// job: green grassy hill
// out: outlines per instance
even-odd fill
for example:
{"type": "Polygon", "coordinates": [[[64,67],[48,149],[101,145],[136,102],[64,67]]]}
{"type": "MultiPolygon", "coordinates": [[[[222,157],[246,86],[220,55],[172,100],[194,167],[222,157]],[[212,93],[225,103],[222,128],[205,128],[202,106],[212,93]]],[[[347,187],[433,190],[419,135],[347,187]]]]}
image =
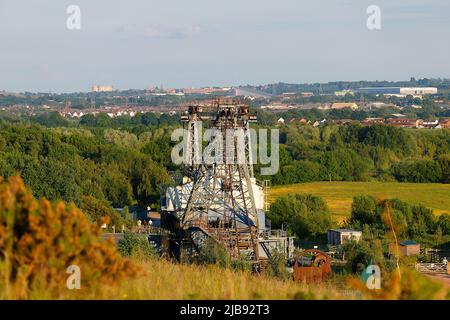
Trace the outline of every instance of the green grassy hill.
{"type": "Polygon", "coordinates": [[[450,184],[424,184],[391,182],[387,183],[379,182],[315,182],[309,183],[272,187],[270,194],[270,201],[275,201],[277,197],[292,193],[310,193],[322,197],[327,203],[334,215],[341,221],[350,214],[351,210],[352,198],[357,195],[368,194],[380,199],[395,198],[411,203],[421,204],[434,210],[434,214],[450,213],[450,184]]]}

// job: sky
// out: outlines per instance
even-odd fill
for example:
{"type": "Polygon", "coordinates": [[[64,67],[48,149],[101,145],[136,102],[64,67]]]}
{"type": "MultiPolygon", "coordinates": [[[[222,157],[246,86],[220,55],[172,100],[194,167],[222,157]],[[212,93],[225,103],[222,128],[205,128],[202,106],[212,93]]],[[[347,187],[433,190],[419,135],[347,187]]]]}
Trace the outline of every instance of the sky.
{"type": "Polygon", "coordinates": [[[446,0],[269,0],[166,0],[162,1],[146,0],[0,0],[0,91],[67,92],[89,91],[93,84],[112,85],[117,89],[143,89],[151,86],[176,87],[229,86],[250,84],[255,85],[280,82],[299,83],[357,80],[406,80],[412,77],[450,77],[450,1],[446,0]],[[67,8],[75,4],[81,9],[81,30],[70,30],[66,28],[67,8]],[[369,5],[378,5],[381,10],[381,30],[369,30],[365,24],[369,16],[366,11],[369,5]]]}

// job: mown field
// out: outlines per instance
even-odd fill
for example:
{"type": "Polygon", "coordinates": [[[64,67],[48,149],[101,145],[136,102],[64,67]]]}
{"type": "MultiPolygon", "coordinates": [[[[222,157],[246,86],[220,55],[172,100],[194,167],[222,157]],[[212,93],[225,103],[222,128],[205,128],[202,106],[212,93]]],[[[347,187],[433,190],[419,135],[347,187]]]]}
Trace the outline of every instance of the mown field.
{"type": "Polygon", "coordinates": [[[309,183],[272,187],[270,194],[270,202],[275,201],[277,197],[293,193],[308,193],[322,197],[327,203],[334,216],[340,221],[348,217],[351,211],[352,197],[365,194],[373,196],[380,199],[395,198],[414,204],[421,204],[434,210],[434,214],[450,213],[450,184],[426,184],[390,182],[386,183],[382,182],[316,182],[309,183]]]}

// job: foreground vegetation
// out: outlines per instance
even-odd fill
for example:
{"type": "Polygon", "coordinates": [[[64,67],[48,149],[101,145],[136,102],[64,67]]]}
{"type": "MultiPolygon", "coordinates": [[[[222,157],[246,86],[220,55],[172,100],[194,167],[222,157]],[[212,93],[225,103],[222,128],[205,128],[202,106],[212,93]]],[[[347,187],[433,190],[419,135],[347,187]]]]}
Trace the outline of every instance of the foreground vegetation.
{"type": "Polygon", "coordinates": [[[334,277],[325,282],[312,284],[296,283],[289,279],[282,280],[264,276],[257,276],[244,272],[238,272],[216,266],[180,265],[161,260],[155,260],[141,265],[147,272],[146,276],[122,282],[115,287],[103,285],[94,298],[99,299],[134,299],[179,300],[189,299],[200,300],[245,300],[249,299],[300,300],[323,300],[327,299],[340,300],[385,299],[448,299],[447,290],[442,286],[409,269],[404,269],[402,281],[392,275],[386,279],[384,285],[386,289],[373,292],[369,291],[358,277],[334,277]]]}
{"type": "Polygon", "coordinates": [[[11,177],[8,182],[0,182],[0,299],[7,299],[274,299],[446,299],[446,290],[436,283],[432,282],[408,269],[404,269],[402,280],[386,272],[383,279],[387,289],[368,292],[357,276],[335,276],[322,284],[313,284],[295,283],[288,278],[282,279],[266,276],[256,276],[247,271],[237,271],[217,265],[180,265],[158,258],[141,239],[128,235],[118,248],[125,257],[121,256],[112,242],[100,240],[99,225],[89,223],[84,214],[73,205],[67,205],[61,202],[52,205],[46,199],[36,200],[18,177],[11,177]],[[67,267],[73,265],[81,267],[81,285],[79,289],[69,290],[67,267]]]}
{"type": "MultiPolygon", "coordinates": [[[[153,299],[167,299],[171,300],[190,299],[224,299],[228,300],[241,299],[334,299],[343,298],[342,293],[344,286],[340,290],[334,283],[328,283],[311,286],[300,283],[296,283],[291,280],[283,280],[262,276],[255,276],[248,272],[235,271],[215,265],[181,265],[161,260],[153,260],[142,265],[147,272],[147,276],[138,278],[134,280],[125,282],[116,287],[106,288],[100,298],[153,299]]],[[[362,295],[355,290],[347,299],[356,299],[362,295]]]]}
{"type": "Polygon", "coordinates": [[[119,251],[126,257],[121,257],[114,243],[100,240],[99,225],[89,223],[84,214],[73,205],[66,206],[63,202],[52,205],[46,199],[36,200],[18,177],[11,177],[7,183],[0,181],[0,299],[7,299],[156,299],[281,299],[304,298],[338,298],[338,291],[327,285],[314,287],[314,292],[307,286],[290,281],[253,276],[247,271],[239,272],[217,266],[188,266],[178,265],[157,258],[150,248],[149,243],[128,234],[119,246],[119,251]],[[81,286],[79,290],[68,290],[66,279],[68,278],[67,267],[76,265],[81,269],[81,286]]]}
{"type": "Polygon", "coordinates": [[[11,177],[8,183],[3,183],[0,176],[0,299],[22,299],[34,297],[34,295],[48,294],[57,297],[67,290],[66,279],[74,267],[82,272],[84,281],[89,284],[84,290],[92,289],[94,283],[113,283],[125,279],[134,274],[139,274],[139,267],[128,259],[122,258],[112,243],[100,240],[100,226],[89,222],[83,212],[72,204],[68,205],[62,202],[52,204],[46,199],[36,200],[25,186],[19,177],[11,177]]]}

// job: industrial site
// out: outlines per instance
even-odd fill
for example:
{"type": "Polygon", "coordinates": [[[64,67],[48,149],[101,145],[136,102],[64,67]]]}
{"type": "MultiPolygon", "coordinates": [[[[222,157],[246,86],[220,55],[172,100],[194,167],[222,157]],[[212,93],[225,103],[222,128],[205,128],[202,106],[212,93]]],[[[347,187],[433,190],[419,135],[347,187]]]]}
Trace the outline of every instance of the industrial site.
{"type": "Polygon", "coordinates": [[[448,318],[450,289],[450,43],[445,40],[450,28],[450,2],[445,0],[344,0],[303,1],[299,0],[156,1],[102,1],[0,0],[0,314],[18,317],[43,317],[147,318],[183,320],[222,319],[283,319],[308,317],[385,317],[396,307],[403,317],[425,310],[448,318]]]}

